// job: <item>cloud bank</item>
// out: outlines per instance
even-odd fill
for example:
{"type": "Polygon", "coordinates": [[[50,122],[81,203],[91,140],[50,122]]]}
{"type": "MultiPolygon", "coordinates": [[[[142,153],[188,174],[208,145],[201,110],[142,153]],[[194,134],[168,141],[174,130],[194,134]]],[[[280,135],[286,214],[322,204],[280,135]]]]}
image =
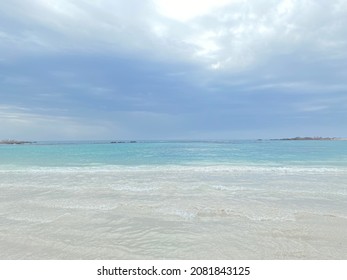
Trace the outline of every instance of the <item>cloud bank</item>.
{"type": "Polygon", "coordinates": [[[122,137],[139,137],[150,138],[149,133],[157,138],[193,137],[234,137],[267,136],[285,124],[291,132],[312,128],[308,133],[347,133],[345,124],[337,125],[335,120],[346,117],[347,63],[347,1],[285,0],[281,1],[267,0],[254,1],[242,0],[178,0],[174,1],[154,0],[135,1],[97,0],[52,1],[38,0],[14,0],[1,3],[0,10],[0,93],[2,99],[2,119],[14,130],[13,135],[22,130],[24,125],[11,125],[8,117],[22,107],[30,111],[30,115],[17,114],[17,120],[31,119],[35,124],[41,123],[43,127],[50,127],[43,119],[58,119],[62,130],[64,121],[74,128],[81,124],[80,135],[73,135],[65,131],[61,134],[68,138],[88,137],[95,138],[97,134],[81,133],[87,130],[97,130],[88,127],[88,123],[97,123],[99,136],[112,137],[111,131],[122,137]],[[47,108],[45,113],[37,108],[47,108]],[[18,108],[12,111],[4,108],[18,108]]]}
{"type": "MultiPolygon", "coordinates": [[[[345,27],[347,23],[347,1],[306,1],[292,0],[274,1],[270,0],[252,1],[231,0],[217,1],[206,0],[202,1],[191,0],[179,1],[117,1],[103,0],[97,1],[79,0],[69,1],[15,0],[1,4],[0,10],[2,15],[1,46],[9,51],[14,48],[12,55],[19,55],[28,51],[62,52],[67,51],[132,53],[136,55],[143,53],[163,59],[168,59],[173,56],[179,59],[202,64],[213,69],[238,69],[262,62],[271,56],[292,53],[296,51],[304,51],[307,56],[319,54],[320,59],[341,58],[346,56],[347,32],[345,27]]],[[[4,60],[6,53],[2,54],[4,60]]]]}

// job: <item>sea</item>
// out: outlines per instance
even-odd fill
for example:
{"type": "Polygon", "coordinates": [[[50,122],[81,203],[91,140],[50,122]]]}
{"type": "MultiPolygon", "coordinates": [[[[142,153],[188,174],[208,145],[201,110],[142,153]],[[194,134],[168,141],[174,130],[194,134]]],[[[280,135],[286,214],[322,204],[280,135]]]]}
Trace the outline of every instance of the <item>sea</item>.
{"type": "Polygon", "coordinates": [[[0,145],[0,259],[52,259],[63,260],[116,259],[120,260],[143,259],[195,259],[347,259],[347,141],[234,140],[230,141],[144,141],[112,143],[108,141],[56,142],[40,142],[18,145],[0,145]]]}

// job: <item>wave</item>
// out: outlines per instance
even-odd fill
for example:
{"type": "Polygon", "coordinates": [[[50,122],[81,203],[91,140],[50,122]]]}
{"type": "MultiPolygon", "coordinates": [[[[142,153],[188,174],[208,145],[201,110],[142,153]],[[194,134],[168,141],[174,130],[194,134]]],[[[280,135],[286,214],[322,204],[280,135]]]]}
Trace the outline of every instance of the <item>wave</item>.
{"type": "Polygon", "coordinates": [[[14,172],[49,173],[77,173],[116,172],[159,172],[163,171],[170,172],[235,172],[233,173],[242,172],[265,173],[273,173],[273,172],[286,174],[287,173],[347,173],[347,166],[323,166],[325,167],[317,166],[274,166],[252,165],[140,165],[136,166],[114,165],[72,166],[74,167],[68,166],[46,167],[35,166],[25,167],[0,165],[0,173],[14,172]]]}

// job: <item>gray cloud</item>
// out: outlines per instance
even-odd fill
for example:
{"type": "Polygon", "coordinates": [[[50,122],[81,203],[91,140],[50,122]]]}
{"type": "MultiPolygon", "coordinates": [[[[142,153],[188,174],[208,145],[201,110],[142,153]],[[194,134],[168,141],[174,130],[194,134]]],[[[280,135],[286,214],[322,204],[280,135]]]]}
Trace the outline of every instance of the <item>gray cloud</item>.
{"type": "Polygon", "coordinates": [[[111,139],[114,135],[124,134],[124,130],[116,121],[110,122],[103,120],[96,120],[53,114],[57,112],[52,112],[43,108],[21,107],[10,105],[0,105],[0,112],[1,132],[7,134],[2,136],[11,139],[20,139],[35,140],[39,139],[44,140],[61,140],[68,139],[73,140],[90,139],[101,140],[100,136],[106,137],[111,139]]]}
{"type": "Polygon", "coordinates": [[[347,6],[346,1],[285,0],[281,1],[266,0],[258,1],[230,1],[223,6],[208,10],[183,22],[167,17],[159,12],[155,1],[112,1],[108,0],[94,1],[83,0],[67,1],[14,0],[4,3],[0,6],[2,30],[0,30],[1,46],[9,51],[14,48],[13,55],[30,51],[46,51],[50,52],[71,50],[91,52],[102,52],[106,50],[111,52],[146,53],[154,58],[169,59],[173,56],[177,59],[203,64],[206,68],[239,70],[258,64],[272,56],[291,53],[299,49],[309,56],[313,53],[315,57],[328,58],[345,56],[347,32],[345,28],[347,21],[347,6]]]}
{"type": "Polygon", "coordinates": [[[95,134],[111,138],[115,135],[139,138],[143,135],[174,137],[178,135],[189,138],[200,137],[234,137],[238,133],[246,136],[263,131],[269,135],[275,130],[292,126],[292,130],[314,127],[318,132],[320,123],[333,131],[346,130],[346,125],[333,119],[345,117],[345,98],[347,74],[347,1],[307,0],[226,0],[220,1],[208,0],[144,1],[98,0],[51,1],[37,0],[11,0],[0,4],[0,94],[3,104],[8,104],[8,108],[0,107],[2,126],[5,132],[16,132],[19,136],[32,135],[43,139],[46,134],[54,138],[95,138],[95,134]],[[195,9],[197,1],[201,5],[195,9]]]}

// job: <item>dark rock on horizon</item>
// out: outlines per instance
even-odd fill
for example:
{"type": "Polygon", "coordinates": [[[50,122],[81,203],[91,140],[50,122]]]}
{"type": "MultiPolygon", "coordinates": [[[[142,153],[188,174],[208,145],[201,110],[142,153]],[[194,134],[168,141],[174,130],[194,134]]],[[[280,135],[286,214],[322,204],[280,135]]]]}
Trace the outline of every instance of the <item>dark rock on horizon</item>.
{"type": "Polygon", "coordinates": [[[36,142],[26,141],[21,141],[10,139],[7,140],[2,140],[1,139],[0,144],[12,144],[10,145],[17,144],[31,144],[36,142]]]}

